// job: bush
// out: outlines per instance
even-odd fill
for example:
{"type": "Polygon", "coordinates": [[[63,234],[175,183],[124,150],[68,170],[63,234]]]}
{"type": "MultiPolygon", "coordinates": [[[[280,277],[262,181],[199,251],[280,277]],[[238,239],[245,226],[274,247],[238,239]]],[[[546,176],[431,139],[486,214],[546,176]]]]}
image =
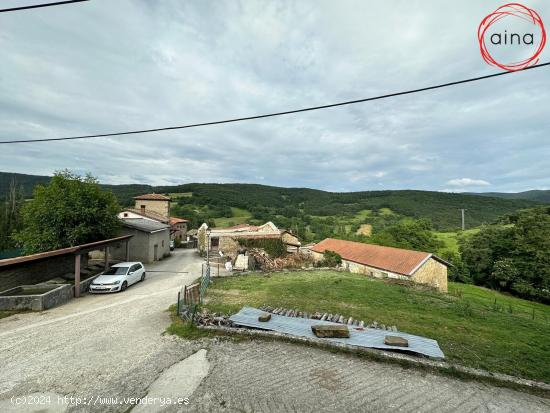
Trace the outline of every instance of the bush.
{"type": "Polygon", "coordinates": [[[323,255],[323,260],[319,261],[317,264],[318,267],[336,267],[342,263],[342,257],[337,253],[333,251],[327,250],[326,250],[323,255]]]}
{"type": "Polygon", "coordinates": [[[286,255],[286,248],[284,244],[281,239],[277,238],[263,238],[253,239],[241,238],[237,240],[241,246],[249,248],[259,248],[264,250],[272,257],[280,257],[286,255]]]}

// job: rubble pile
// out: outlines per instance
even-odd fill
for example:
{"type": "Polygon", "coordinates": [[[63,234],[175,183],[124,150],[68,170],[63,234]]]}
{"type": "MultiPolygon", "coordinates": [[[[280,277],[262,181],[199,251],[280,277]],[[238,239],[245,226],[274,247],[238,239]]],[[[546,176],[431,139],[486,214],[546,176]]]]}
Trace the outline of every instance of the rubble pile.
{"type": "Polygon", "coordinates": [[[205,308],[199,313],[195,314],[194,320],[195,324],[205,326],[231,326],[234,324],[229,320],[229,316],[227,315],[215,313],[209,313],[205,308]]]}
{"type": "Polygon", "coordinates": [[[351,317],[345,317],[344,315],[318,312],[310,313],[300,311],[297,309],[276,308],[268,306],[261,306],[260,310],[274,314],[283,316],[305,318],[314,319],[324,321],[329,321],[347,325],[351,327],[360,328],[373,328],[396,332],[398,331],[397,326],[387,326],[383,324],[380,324],[376,321],[371,322],[373,323],[368,324],[361,320],[356,320],[351,317]]]}
{"type": "Polygon", "coordinates": [[[302,254],[289,254],[285,256],[275,258],[270,256],[262,249],[252,248],[247,251],[247,253],[253,260],[255,268],[264,271],[282,270],[286,268],[301,268],[310,262],[310,258],[302,254]]]}

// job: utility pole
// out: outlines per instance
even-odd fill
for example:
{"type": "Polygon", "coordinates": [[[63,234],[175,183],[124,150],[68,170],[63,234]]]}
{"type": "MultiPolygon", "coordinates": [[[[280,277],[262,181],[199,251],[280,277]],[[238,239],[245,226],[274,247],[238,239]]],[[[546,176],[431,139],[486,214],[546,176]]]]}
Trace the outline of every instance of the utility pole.
{"type": "Polygon", "coordinates": [[[465,231],[465,211],[468,209],[461,209],[462,227],[461,225],[462,231],[465,231]]]}

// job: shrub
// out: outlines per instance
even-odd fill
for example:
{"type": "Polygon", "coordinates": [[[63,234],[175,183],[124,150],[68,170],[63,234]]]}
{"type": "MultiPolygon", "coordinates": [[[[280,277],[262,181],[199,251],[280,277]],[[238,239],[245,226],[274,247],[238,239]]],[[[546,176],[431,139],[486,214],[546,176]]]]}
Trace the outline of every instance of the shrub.
{"type": "Polygon", "coordinates": [[[341,264],[342,262],[342,257],[337,253],[333,251],[327,250],[326,250],[323,255],[323,260],[319,261],[317,264],[318,267],[335,267],[341,264]]]}
{"type": "Polygon", "coordinates": [[[249,248],[259,248],[263,249],[272,257],[280,257],[286,254],[286,248],[284,244],[281,239],[277,238],[261,238],[253,239],[241,238],[237,240],[241,246],[249,248]]]}

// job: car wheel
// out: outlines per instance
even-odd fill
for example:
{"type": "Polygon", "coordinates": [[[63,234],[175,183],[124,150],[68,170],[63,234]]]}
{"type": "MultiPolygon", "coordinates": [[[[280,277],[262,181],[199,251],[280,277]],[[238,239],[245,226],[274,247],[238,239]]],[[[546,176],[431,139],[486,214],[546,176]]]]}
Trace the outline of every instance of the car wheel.
{"type": "Polygon", "coordinates": [[[144,272],[141,277],[141,281],[143,282],[145,280],[146,274],[145,272],[144,272]]]}
{"type": "Polygon", "coordinates": [[[121,292],[126,290],[128,286],[127,282],[125,280],[122,284],[120,291],[121,291],[121,292]]]}

